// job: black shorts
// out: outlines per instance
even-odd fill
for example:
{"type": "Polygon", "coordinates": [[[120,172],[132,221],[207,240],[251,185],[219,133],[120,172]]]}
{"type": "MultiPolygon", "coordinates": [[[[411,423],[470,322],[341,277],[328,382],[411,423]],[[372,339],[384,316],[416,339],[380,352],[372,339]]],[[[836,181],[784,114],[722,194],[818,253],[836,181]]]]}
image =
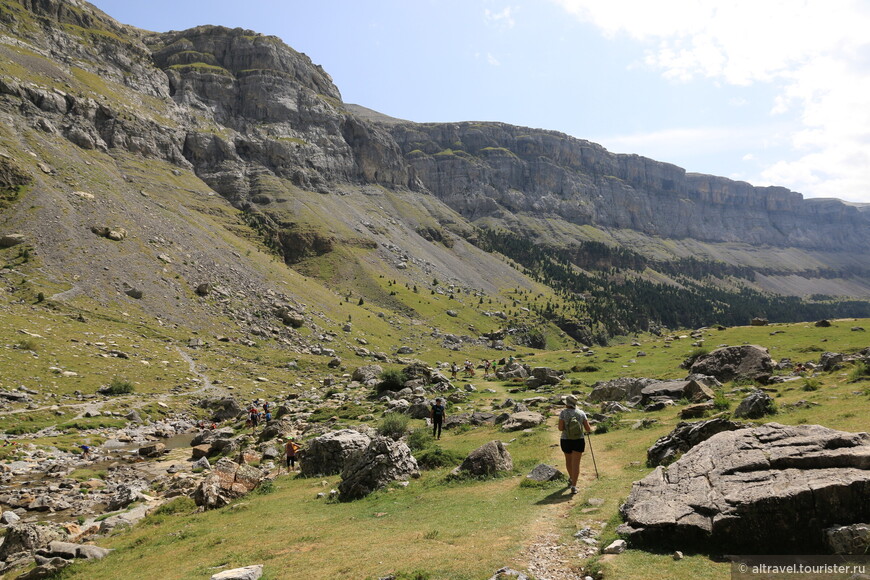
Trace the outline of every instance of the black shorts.
{"type": "Polygon", "coordinates": [[[562,451],[567,454],[573,452],[577,452],[581,453],[585,451],[585,438],[577,439],[566,439],[562,438],[560,441],[560,446],[562,451]]]}

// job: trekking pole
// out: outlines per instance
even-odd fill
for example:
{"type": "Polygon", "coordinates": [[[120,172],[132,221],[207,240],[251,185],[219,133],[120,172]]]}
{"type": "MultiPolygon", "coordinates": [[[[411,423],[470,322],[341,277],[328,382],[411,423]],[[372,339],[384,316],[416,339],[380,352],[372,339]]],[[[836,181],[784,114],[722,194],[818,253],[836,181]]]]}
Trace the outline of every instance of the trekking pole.
{"type": "Polygon", "coordinates": [[[591,443],[591,433],[586,432],[586,436],[587,442],[589,449],[593,462],[594,470],[595,468],[596,479],[600,479],[598,471],[593,449],[591,443]]]}

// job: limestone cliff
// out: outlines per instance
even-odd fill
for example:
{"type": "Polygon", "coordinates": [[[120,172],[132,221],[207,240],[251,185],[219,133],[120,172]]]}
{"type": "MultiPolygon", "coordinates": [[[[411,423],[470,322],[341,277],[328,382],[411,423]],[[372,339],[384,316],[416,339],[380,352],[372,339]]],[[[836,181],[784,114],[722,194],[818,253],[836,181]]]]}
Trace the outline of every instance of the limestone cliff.
{"type": "MultiPolygon", "coordinates": [[[[715,176],[687,173],[683,168],[638,156],[613,154],[594,143],[555,132],[496,123],[413,124],[345,103],[327,72],[277,38],[242,29],[211,26],[161,33],[124,26],[81,0],[0,0],[0,107],[10,129],[7,151],[26,151],[27,134],[64,139],[81,150],[113,155],[128,154],[171,164],[179,171],[190,171],[238,208],[244,209],[290,263],[343,246],[377,248],[391,228],[415,233],[414,243],[436,240],[447,249],[459,238],[473,239],[474,225],[507,226],[551,244],[567,244],[588,239],[628,246],[660,262],[694,256],[756,270],[758,286],[802,294],[819,288],[831,294],[870,295],[870,270],[865,257],[870,246],[870,214],[862,207],[833,200],[804,200],[800,194],[777,187],[757,187],[715,176]],[[397,194],[413,200],[402,206],[383,203],[382,197],[397,194]],[[375,221],[372,211],[385,214],[375,221]]],[[[457,250],[425,259],[483,280],[478,267],[462,268],[457,250]]]]}

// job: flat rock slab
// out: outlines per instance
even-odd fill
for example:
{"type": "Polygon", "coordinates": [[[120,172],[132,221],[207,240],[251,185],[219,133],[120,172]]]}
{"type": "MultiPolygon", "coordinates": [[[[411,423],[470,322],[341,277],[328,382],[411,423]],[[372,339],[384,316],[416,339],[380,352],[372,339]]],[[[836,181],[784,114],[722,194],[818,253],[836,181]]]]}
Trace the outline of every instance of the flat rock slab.
{"type": "Polygon", "coordinates": [[[841,432],[816,425],[787,426],[770,422],[758,427],[722,432],[693,447],[669,467],[658,467],[644,479],[634,483],[628,499],[621,509],[625,523],[619,529],[636,546],[669,549],[693,549],[713,553],[770,554],[819,554],[827,552],[823,530],[832,526],[870,521],[870,434],[841,432]]]}

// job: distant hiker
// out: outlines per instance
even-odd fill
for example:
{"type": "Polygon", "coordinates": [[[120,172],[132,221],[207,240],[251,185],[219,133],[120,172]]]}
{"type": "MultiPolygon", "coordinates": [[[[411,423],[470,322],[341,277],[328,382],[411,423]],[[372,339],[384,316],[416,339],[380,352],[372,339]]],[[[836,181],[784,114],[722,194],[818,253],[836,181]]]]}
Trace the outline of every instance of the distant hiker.
{"type": "Polygon", "coordinates": [[[252,429],[255,430],[259,422],[259,413],[256,408],[252,406],[249,410],[249,418],[251,425],[252,429]]]}
{"type": "Polygon", "coordinates": [[[296,443],[292,437],[287,437],[285,447],[286,463],[288,474],[291,470],[291,469],[295,471],[295,464],[300,445],[296,443]]]}
{"type": "Polygon", "coordinates": [[[492,368],[492,364],[488,359],[484,359],[484,373],[487,374],[489,373],[491,366],[492,368]]]}
{"type": "Polygon", "coordinates": [[[474,376],[475,373],[472,362],[466,359],[464,367],[464,371],[467,378],[468,377],[474,376]]]}
{"type": "Polygon", "coordinates": [[[436,398],[434,403],[432,404],[430,412],[430,418],[432,422],[433,430],[433,438],[440,439],[442,429],[443,421],[445,417],[445,408],[441,398],[436,398]]]}
{"type": "Polygon", "coordinates": [[[263,410],[265,413],[269,413],[270,411],[270,405],[268,402],[264,402],[263,405],[263,410]]]}
{"type": "Polygon", "coordinates": [[[267,423],[271,421],[272,419],[272,415],[270,411],[268,410],[266,410],[264,414],[264,419],[267,423]]]}
{"type": "Polygon", "coordinates": [[[82,459],[90,459],[91,455],[90,450],[91,450],[90,446],[84,444],[79,446],[80,447],[82,451],[81,455],[82,459]]]}
{"type": "Polygon", "coordinates": [[[568,472],[570,489],[572,494],[577,493],[577,482],[579,474],[579,466],[585,447],[584,433],[591,433],[591,427],[584,412],[576,408],[578,400],[574,395],[570,394],[565,397],[566,408],[561,411],[559,417],[558,428],[561,432],[560,447],[565,455],[566,467],[568,472]]]}
{"type": "Polygon", "coordinates": [[[459,368],[455,362],[455,361],[451,363],[451,367],[450,369],[451,373],[451,377],[452,379],[456,379],[459,368]]]}

